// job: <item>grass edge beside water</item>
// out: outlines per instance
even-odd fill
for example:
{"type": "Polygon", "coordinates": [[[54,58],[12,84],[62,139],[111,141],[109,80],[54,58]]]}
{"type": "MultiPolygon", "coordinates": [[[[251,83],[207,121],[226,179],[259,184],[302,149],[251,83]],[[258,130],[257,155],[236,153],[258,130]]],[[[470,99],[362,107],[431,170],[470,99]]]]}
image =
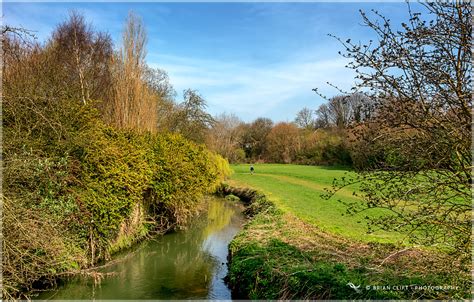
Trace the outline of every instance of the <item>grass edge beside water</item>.
{"type": "MultiPolygon", "coordinates": [[[[250,201],[249,208],[253,215],[242,231],[236,236],[229,247],[231,256],[229,264],[229,283],[234,291],[235,298],[266,299],[417,299],[421,298],[432,299],[464,298],[469,297],[470,281],[464,276],[456,276],[449,272],[450,262],[440,254],[412,248],[405,249],[392,243],[372,242],[362,242],[327,232],[293,214],[288,209],[282,210],[279,203],[269,199],[261,190],[250,189],[247,185],[245,189],[236,189],[242,191],[253,192],[254,198],[250,201]],[[453,286],[448,290],[424,290],[411,287],[415,285],[442,286],[453,286]],[[358,291],[350,287],[349,282],[360,287],[358,291]],[[389,289],[396,285],[403,290],[389,289]],[[386,290],[379,289],[384,285],[386,290]]],[[[232,180],[226,183],[235,190],[236,182],[232,180]]]]}

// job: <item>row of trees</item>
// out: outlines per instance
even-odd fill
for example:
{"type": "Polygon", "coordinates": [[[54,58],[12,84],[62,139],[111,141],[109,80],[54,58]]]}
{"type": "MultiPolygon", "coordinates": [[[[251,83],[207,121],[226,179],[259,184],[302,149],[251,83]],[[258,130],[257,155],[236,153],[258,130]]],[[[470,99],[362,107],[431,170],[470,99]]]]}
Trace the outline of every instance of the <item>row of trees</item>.
{"type": "Polygon", "coordinates": [[[297,114],[294,123],[279,123],[274,125],[270,119],[260,118],[250,123],[242,123],[234,116],[223,115],[217,118],[217,125],[209,131],[209,145],[232,161],[261,160],[274,162],[323,164],[332,163],[353,164],[360,174],[354,179],[345,178],[334,183],[334,191],[353,183],[360,184],[362,201],[347,205],[350,213],[367,211],[374,207],[386,209],[388,214],[377,218],[368,218],[372,228],[405,233],[413,244],[440,246],[456,257],[457,270],[468,272],[471,256],[471,209],[472,160],[471,147],[472,97],[471,68],[472,16],[469,2],[448,2],[420,3],[424,13],[413,12],[408,2],[410,19],[396,31],[389,20],[374,10],[373,19],[361,11],[363,23],[377,35],[377,41],[369,41],[365,44],[337,38],[345,49],[342,55],[351,60],[349,67],[357,72],[358,85],[353,89],[364,93],[348,93],[331,98],[315,110],[304,108],[297,114]]]}
{"type": "Polygon", "coordinates": [[[204,142],[203,133],[212,123],[212,117],[205,112],[206,104],[204,100],[196,90],[188,89],[183,93],[184,97],[181,102],[176,100],[176,93],[170,83],[167,73],[163,69],[149,67],[146,63],[146,51],[147,35],[141,19],[132,13],[128,17],[123,33],[121,46],[114,50],[111,38],[108,34],[95,31],[92,26],[86,23],[83,16],[72,11],[69,19],[57,26],[50,39],[43,45],[36,42],[28,31],[5,26],[3,43],[5,76],[12,80],[4,84],[16,86],[8,86],[8,96],[23,95],[29,81],[37,81],[44,93],[51,87],[56,87],[55,96],[59,98],[78,94],[83,105],[93,102],[99,110],[105,122],[118,128],[155,132],[178,132],[196,141],[204,142]],[[36,74],[46,75],[49,83],[35,79],[36,74]],[[19,79],[20,74],[28,74],[31,78],[19,79]]]}
{"type": "Polygon", "coordinates": [[[236,116],[232,114],[222,114],[214,118],[213,122],[206,131],[206,144],[211,148],[227,158],[232,162],[255,161],[286,163],[315,164],[337,164],[350,165],[360,157],[354,141],[354,130],[357,126],[369,121],[375,116],[376,109],[372,100],[362,93],[354,93],[335,96],[314,110],[305,107],[298,112],[293,122],[286,122],[274,123],[271,119],[260,117],[249,123],[244,123],[236,116]]]}
{"type": "Polygon", "coordinates": [[[374,113],[375,108],[370,99],[361,93],[354,93],[352,94],[340,95],[330,98],[327,103],[320,105],[316,110],[312,110],[306,107],[298,112],[294,122],[301,128],[312,130],[320,128],[327,128],[331,127],[346,128],[352,125],[360,123],[371,119],[374,113]]]}
{"type": "MultiPolygon", "coordinates": [[[[140,18],[133,14],[129,15],[123,34],[121,47],[114,50],[110,35],[95,31],[78,13],[72,13],[69,19],[58,26],[44,46],[25,39],[25,35],[6,35],[4,40],[6,77],[14,80],[6,82],[7,98],[22,95],[33,87],[37,96],[39,85],[44,93],[42,102],[51,102],[49,88],[55,87],[55,97],[62,98],[78,95],[82,104],[92,103],[101,113],[103,120],[108,124],[120,129],[134,129],[139,131],[179,133],[196,143],[204,143],[233,162],[248,161],[294,162],[320,164],[331,163],[351,163],[346,151],[342,157],[338,155],[345,143],[340,129],[347,127],[350,123],[367,118],[369,114],[362,100],[363,96],[358,94],[336,97],[313,113],[307,107],[299,113],[294,123],[281,123],[276,125],[268,118],[259,118],[250,123],[243,123],[236,116],[223,114],[213,118],[206,110],[206,102],[196,90],[188,89],[184,91],[182,102],[176,101],[176,94],[165,70],[146,66],[146,51],[147,35],[140,18]],[[41,73],[49,82],[34,77],[41,73]],[[36,81],[38,86],[29,86],[30,81],[36,81]],[[18,78],[30,74],[29,78],[18,78]],[[313,134],[315,128],[321,130],[313,134]]],[[[5,106],[6,110],[23,111],[21,106],[5,106]]],[[[40,106],[40,101],[34,100],[34,106],[40,106]]]]}
{"type": "Polygon", "coordinates": [[[285,122],[275,123],[269,118],[258,118],[249,123],[245,123],[233,114],[221,114],[215,118],[212,127],[207,131],[206,143],[209,148],[219,153],[232,162],[267,162],[313,164],[342,164],[347,165],[352,164],[344,129],[330,126],[324,128],[304,127],[295,122],[285,122]]]}

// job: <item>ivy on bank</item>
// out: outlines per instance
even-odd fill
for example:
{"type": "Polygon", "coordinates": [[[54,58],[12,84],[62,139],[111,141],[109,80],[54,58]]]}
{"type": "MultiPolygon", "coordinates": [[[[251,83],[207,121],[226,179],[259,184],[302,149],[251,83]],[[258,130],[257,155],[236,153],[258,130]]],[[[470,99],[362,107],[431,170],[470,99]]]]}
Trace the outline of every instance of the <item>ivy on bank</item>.
{"type": "Polygon", "coordinates": [[[69,119],[58,116],[57,124],[61,125],[64,135],[57,140],[53,132],[44,131],[37,133],[14,127],[8,123],[12,117],[7,114],[6,141],[3,152],[5,160],[4,181],[5,208],[4,241],[4,292],[7,296],[18,297],[28,292],[40,283],[52,283],[57,275],[94,265],[103,259],[107,259],[112,242],[116,240],[124,223],[131,219],[134,209],[138,206],[142,208],[148,225],[148,230],[167,229],[183,226],[191,215],[197,212],[202,195],[212,192],[230,171],[227,161],[220,156],[207,150],[204,146],[195,144],[176,134],[154,134],[113,128],[104,124],[93,107],[76,108],[71,105],[67,110],[69,119]],[[52,242],[55,248],[49,248],[52,242]]]}

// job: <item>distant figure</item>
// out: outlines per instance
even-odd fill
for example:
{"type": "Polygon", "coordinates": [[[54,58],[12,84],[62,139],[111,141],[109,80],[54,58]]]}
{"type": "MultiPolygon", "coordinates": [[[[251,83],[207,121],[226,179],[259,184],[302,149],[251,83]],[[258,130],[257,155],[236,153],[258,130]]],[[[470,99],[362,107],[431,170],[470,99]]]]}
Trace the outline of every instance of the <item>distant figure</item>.
{"type": "Polygon", "coordinates": [[[253,176],[254,172],[254,168],[252,164],[250,167],[250,172],[253,176]]]}

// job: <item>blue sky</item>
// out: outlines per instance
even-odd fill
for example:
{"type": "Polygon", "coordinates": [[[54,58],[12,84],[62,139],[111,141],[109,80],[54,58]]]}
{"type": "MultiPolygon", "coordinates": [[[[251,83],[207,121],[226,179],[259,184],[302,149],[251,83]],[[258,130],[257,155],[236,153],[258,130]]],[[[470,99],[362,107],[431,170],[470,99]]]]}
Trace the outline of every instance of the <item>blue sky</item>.
{"type": "Polygon", "coordinates": [[[299,110],[304,107],[315,109],[325,101],[312,92],[312,88],[318,87],[322,93],[330,97],[339,92],[327,85],[327,81],[347,90],[354,84],[354,73],[345,67],[348,62],[337,53],[343,47],[334,39],[326,35],[330,33],[345,39],[350,38],[354,41],[367,41],[375,38],[369,28],[362,26],[359,10],[369,11],[373,8],[390,18],[395,25],[407,20],[407,8],[404,2],[375,3],[371,2],[351,3],[149,3],[18,3],[3,2],[4,23],[35,30],[40,41],[46,40],[56,25],[67,18],[69,10],[74,9],[82,13],[95,29],[108,32],[118,47],[125,20],[130,9],[142,17],[148,33],[148,64],[166,70],[174,87],[178,93],[178,101],[184,89],[189,88],[197,89],[207,101],[209,112],[214,115],[224,112],[236,114],[246,122],[261,116],[270,118],[276,121],[292,121],[299,110]]]}

